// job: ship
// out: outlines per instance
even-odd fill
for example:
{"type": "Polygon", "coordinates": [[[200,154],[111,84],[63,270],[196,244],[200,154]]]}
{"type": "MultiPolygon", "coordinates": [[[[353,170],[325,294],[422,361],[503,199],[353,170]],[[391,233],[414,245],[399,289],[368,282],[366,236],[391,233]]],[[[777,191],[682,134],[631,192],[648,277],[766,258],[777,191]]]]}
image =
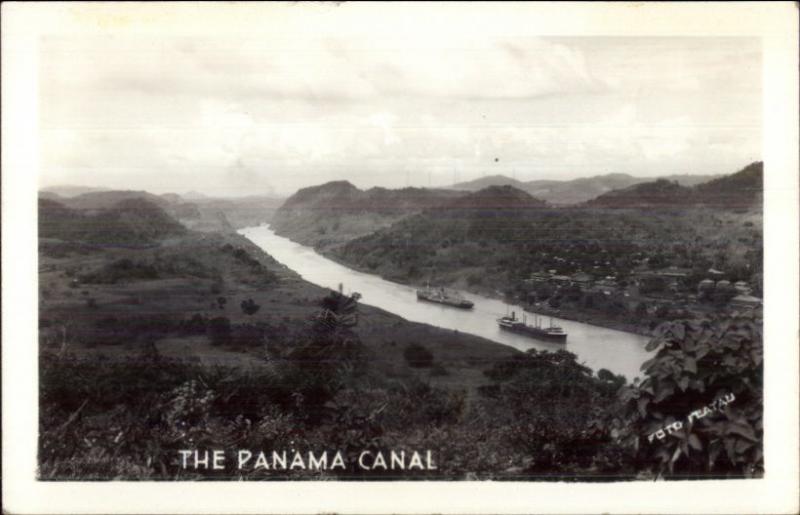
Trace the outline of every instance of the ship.
{"type": "Polygon", "coordinates": [[[437,288],[432,288],[429,286],[425,288],[416,290],[417,299],[419,300],[441,304],[462,309],[473,309],[474,303],[464,298],[456,292],[447,290],[443,287],[437,288]]]}
{"type": "Polygon", "coordinates": [[[535,325],[528,325],[525,320],[521,321],[515,318],[515,312],[511,311],[511,316],[507,316],[497,319],[498,324],[501,329],[538,339],[551,342],[566,343],[567,335],[562,328],[552,324],[552,318],[550,321],[550,325],[546,327],[542,327],[536,317],[535,321],[535,325]]]}

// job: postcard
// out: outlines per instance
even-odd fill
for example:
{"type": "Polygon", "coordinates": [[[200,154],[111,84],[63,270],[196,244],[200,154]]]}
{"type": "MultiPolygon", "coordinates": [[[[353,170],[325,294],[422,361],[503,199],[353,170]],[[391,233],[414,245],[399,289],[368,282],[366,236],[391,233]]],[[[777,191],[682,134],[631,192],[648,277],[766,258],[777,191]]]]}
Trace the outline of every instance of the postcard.
{"type": "Polygon", "coordinates": [[[4,504],[10,513],[111,512],[238,513],[795,512],[797,508],[798,312],[797,10],[795,4],[621,3],[47,3],[36,5],[3,3],[3,314],[4,504]]]}

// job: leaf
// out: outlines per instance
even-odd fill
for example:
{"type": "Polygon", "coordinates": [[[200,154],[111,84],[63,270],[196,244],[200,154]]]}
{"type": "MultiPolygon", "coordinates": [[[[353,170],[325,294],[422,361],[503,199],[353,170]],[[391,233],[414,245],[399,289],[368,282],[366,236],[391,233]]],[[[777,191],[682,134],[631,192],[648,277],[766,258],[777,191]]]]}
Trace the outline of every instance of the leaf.
{"type": "Polygon", "coordinates": [[[718,441],[713,443],[709,446],[708,465],[709,469],[713,468],[716,462],[718,456],[722,448],[721,447],[718,441]]]}
{"type": "Polygon", "coordinates": [[[702,444],[699,438],[694,434],[690,434],[688,438],[688,443],[690,447],[698,451],[702,451],[702,444]]]}
{"type": "Polygon", "coordinates": [[[724,445],[726,453],[731,463],[736,463],[735,456],[735,443],[733,439],[724,439],[724,445]]]}
{"type": "Polygon", "coordinates": [[[690,357],[687,357],[684,361],[684,368],[688,371],[694,374],[698,373],[697,372],[697,364],[695,359],[690,357]]]}
{"type": "Polygon", "coordinates": [[[677,461],[680,456],[681,452],[681,449],[679,445],[675,450],[669,463],[669,469],[671,473],[673,470],[674,463],[677,461]]]}
{"type": "Polygon", "coordinates": [[[668,387],[663,387],[659,389],[655,397],[653,402],[658,403],[662,401],[674,393],[674,387],[670,386],[666,386],[668,387]]]}
{"type": "Polygon", "coordinates": [[[705,392],[705,382],[702,380],[694,380],[690,383],[693,389],[697,390],[702,393],[705,392]]]}
{"type": "Polygon", "coordinates": [[[754,442],[759,442],[752,428],[748,425],[740,423],[733,423],[728,426],[727,434],[736,434],[741,436],[754,442]]]}
{"type": "Polygon", "coordinates": [[[640,399],[639,397],[637,404],[638,410],[640,414],[642,417],[646,416],[646,407],[647,405],[650,401],[651,400],[645,397],[641,397],[640,399]]]}
{"type": "Polygon", "coordinates": [[[681,391],[686,391],[689,385],[689,378],[685,376],[684,376],[679,380],[678,385],[680,387],[681,391]]]}
{"type": "Polygon", "coordinates": [[[644,371],[646,370],[655,363],[658,359],[658,357],[655,357],[642,363],[641,368],[640,366],[640,371],[644,371]]]}
{"type": "Polygon", "coordinates": [[[743,440],[737,440],[735,447],[736,453],[740,455],[746,452],[746,451],[754,446],[754,443],[743,440]]]}
{"type": "Polygon", "coordinates": [[[657,336],[657,337],[652,338],[648,343],[645,348],[646,351],[650,352],[655,350],[659,347],[660,347],[663,342],[663,338],[661,336],[657,336]]]}

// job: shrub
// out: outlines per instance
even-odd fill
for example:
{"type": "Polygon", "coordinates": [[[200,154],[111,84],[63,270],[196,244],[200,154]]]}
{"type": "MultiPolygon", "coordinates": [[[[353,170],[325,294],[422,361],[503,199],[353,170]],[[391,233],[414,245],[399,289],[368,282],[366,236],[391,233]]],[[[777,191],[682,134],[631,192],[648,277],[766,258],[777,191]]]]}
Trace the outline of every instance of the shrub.
{"type": "MultiPolygon", "coordinates": [[[[606,454],[616,449],[606,425],[607,414],[615,404],[616,389],[613,384],[594,377],[591,370],[577,362],[576,355],[566,351],[549,352],[532,349],[526,353],[498,363],[485,373],[494,383],[480,388],[484,401],[483,405],[493,426],[504,430],[506,439],[513,447],[517,455],[526,457],[523,472],[538,475],[593,470],[621,474],[626,470],[626,459],[605,459],[606,454]]],[[[609,372],[602,374],[605,379],[614,376],[609,372]]]]}
{"type": "Polygon", "coordinates": [[[240,305],[243,312],[248,315],[253,315],[260,310],[260,305],[256,304],[251,298],[246,300],[242,301],[240,305]]]}
{"type": "Polygon", "coordinates": [[[181,322],[181,329],[185,334],[192,335],[205,334],[208,323],[208,319],[202,314],[196,313],[190,318],[181,322]]]}
{"type": "Polygon", "coordinates": [[[351,377],[361,374],[365,365],[362,354],[361,341],[352,329],[358,324],[358,292],[349,296],[333,291],[319,302],[323,309],[313,315],[305,333],[299,340],[306,343],[296,345],[287,356],[288,365],[282,373],[282,381],[293,389],[298,406],[303,406],[302,414],[308,421],[317,422],[324,413],[322,406],[334,396],[351,377]]]}
{"type": "Polygon", "coordinates": [[[225,345],[231,342],[231,325],[229,320],[225,317],[216,317],[208,321],[207,332],[213,345],[225,345]]]}
{"type": "Polygon", "coordinates": [[[404,357],[408,365],[414,368],[427,368],[432,366],[434,357],[432,353],[426,348],[419,344],[409,344],[404,351],[404,357]]]}
{"type": "Polygon", "coordinates": [[[437,377],[448,376],[449,374],[448,370],[440,364],[434,364],[430,370],[430,375],[433,377],[437,377]]]}
{"type": "Polygon", "coordinates": [[[626,409],[617,434],[632,450],[640,467],[650,470],[657,476],[683,476],[717,474],[721,476],[750,477],[763,475],[763,349],[761,320],[751,313],[697,320],[682,320],[665,323],[658,327],[647,349],[659,352],[641,366],[647,377],[640,384],[623,389],[619,395],[626,409]]]}

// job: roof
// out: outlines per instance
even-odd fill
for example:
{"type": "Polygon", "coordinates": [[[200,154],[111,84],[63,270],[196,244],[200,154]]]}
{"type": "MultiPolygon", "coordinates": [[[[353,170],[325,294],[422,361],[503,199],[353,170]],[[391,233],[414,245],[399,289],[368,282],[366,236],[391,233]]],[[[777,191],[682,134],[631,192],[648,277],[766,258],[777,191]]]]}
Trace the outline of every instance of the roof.
{"type": "Polygon", "coordinates": [[[736,295],[730,302],[735,303],[753,305],[757,305],[761,304],[761,299],[753,296],[747,295],[736,295]]]}

